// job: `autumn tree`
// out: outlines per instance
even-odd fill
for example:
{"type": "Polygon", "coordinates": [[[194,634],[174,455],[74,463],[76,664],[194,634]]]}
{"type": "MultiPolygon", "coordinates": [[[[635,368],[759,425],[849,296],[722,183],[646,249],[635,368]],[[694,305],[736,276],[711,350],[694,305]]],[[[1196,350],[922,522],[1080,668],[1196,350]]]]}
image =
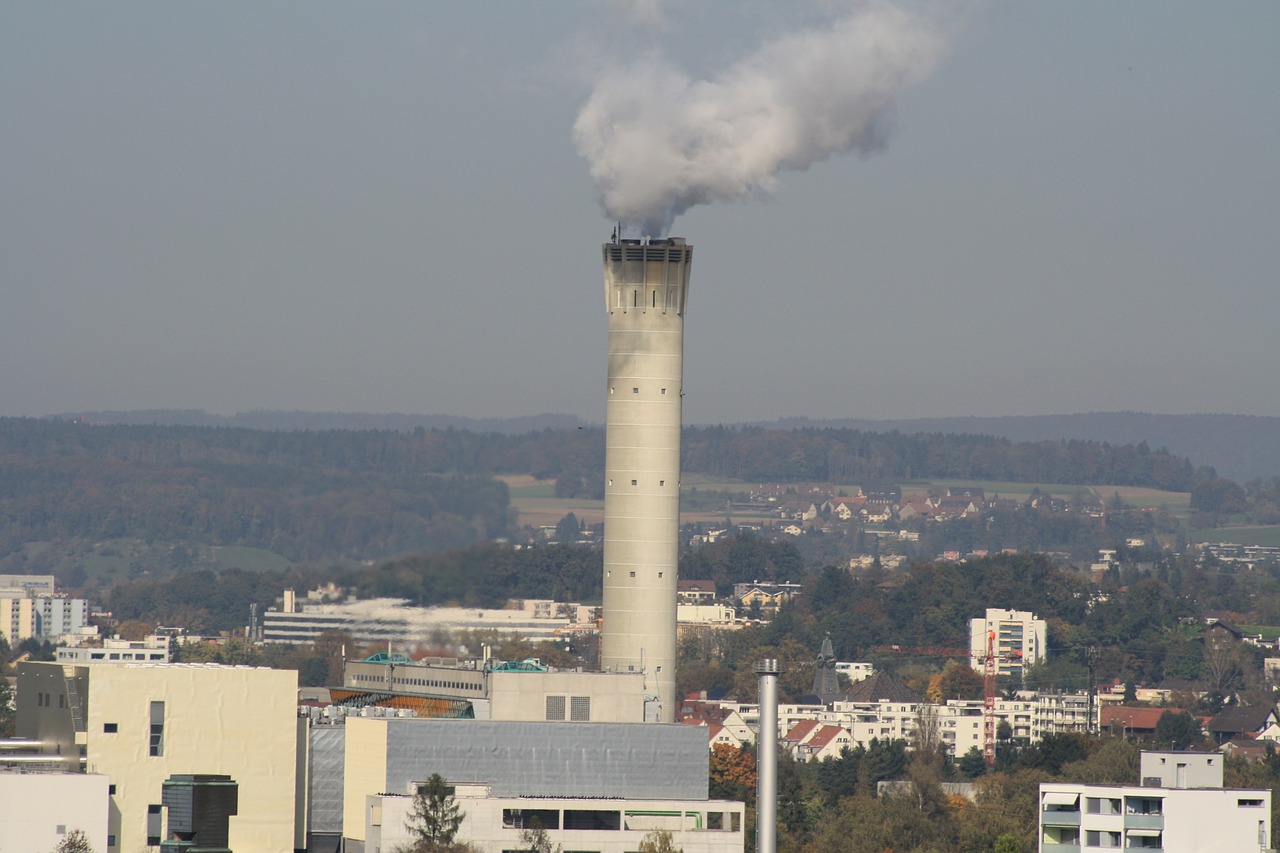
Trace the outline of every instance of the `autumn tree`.
{"type": "Polygon", "coordinates": [[[683,853],[683,848],[676,846],[671,832],[666,830],[655,830],[646,834],[641,841],[639,847],[639,853],[683,853]]]}
{"type": "Polygon", "coordinates": [[[754,802],[757,777],[755,758],[751,752],[728,744],[718,743],[712,747],[709,763],[710,796],[715,799],[737,800],[749,803],[754,802]]]}

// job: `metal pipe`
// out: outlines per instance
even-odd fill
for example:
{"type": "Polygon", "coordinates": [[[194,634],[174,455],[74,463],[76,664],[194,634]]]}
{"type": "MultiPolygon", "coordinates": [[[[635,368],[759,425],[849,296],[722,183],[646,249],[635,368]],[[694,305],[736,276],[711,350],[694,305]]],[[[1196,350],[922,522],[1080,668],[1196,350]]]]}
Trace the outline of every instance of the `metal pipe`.
{"type": "Polygon", "coordinates": [[[21,750],[38,748],[46,744],[44,741],[36,739],[16,738],[0,739],[0,750],[21,750]]]}
{"type": "Polygon", "coordinates": [[[757,662],[754,669],[759,678],[759,730],[757,736],[757,853],[776,853],[777,808],[778,804],[777,773],[778,747],[778,723],[777,680],[780,669],[777,659],[765,659],[757,662]]]}

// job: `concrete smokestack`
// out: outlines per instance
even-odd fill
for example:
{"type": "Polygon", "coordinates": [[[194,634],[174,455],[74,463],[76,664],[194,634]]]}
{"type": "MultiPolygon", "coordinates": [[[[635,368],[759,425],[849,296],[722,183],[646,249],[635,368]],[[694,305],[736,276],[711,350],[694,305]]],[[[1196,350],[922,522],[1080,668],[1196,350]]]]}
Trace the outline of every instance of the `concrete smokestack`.
{"type": "Polygon", "coordinates": [[[656,720],[673,723],[675,716],[676,598],[679,545],[679,513],[683,324],[693,248],[680,238],[613,241],[602,246],[609,343],[606,418],[605,528],[601,664],[604,671],[645,672],[646,695],[657,707],[656,720]]]}
{"type": "Polygon", "coordinates": [[[759,730],[757,736],[757,853],[776,853],[776,838],[778,795],[777,778],[778,744],[778,704],[777,681],[780,669],[777,659],[765,659],[757,662],[754,669],[758,676],[759,730]]]}

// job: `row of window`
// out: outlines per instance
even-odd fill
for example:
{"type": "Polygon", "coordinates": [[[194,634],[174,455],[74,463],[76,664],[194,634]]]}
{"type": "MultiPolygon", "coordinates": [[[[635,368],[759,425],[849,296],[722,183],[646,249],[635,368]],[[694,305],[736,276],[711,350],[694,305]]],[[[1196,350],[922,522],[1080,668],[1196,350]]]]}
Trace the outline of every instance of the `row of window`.
{"type": "Polygon", "coordinates": [[[710,811],[705,813],[698,811],[625,811],[594,809],[550,809],[504,808],[502,813],[503,827],[507,829],[541,828],[547,830],[609,830],[650,831],[655,829],[678,830],[741,831],[741,814],[737,812],[710,811]]]}
{"type": "MultiPolygon", "coordinates": [[[[638,395],[640,392],[640,386],[632,386],[632,393],[638,395]]],[[[668,391],[667,387],[662,387],[660,390],[661,395],[667,395],[668,391]]],[[[610,395],[615,394],[615,387],[610,385],[609,391],[610,395]]]]}
{"type": "MultiPolygon", "coordinates": [[[[45,692],[37,692],[37,707],[51,707],[52,701],[52,694],[45,692]]],[[[66,707],[66,698],[64,694],[58,694],[58,707],[61,709],[66,707]]]]}
{"type": "MultiPolygon", "coordinates": [[[[457,682],[449,680],[410,677],[392,676],[392,684],[425,688],[434,688],[458,690],[482,691],[482,684],[466,682],[457,682]]],[[[381,674],[372,674],[356,673],[351,676],[352,682],[375,685],[386,685],[386,677],[381,674]]]]}
{"type": "MultiPolygon", "coordinates": [[[[633,486],[638,486],[638,479],[631,479],[629,483],[633,486]]],[[[659,487],[665,487],[665,479],[659,479],[659,487]]],[[[614,484],[613,478],[608,478],[608,485],[611,486],[614,484]]]]}

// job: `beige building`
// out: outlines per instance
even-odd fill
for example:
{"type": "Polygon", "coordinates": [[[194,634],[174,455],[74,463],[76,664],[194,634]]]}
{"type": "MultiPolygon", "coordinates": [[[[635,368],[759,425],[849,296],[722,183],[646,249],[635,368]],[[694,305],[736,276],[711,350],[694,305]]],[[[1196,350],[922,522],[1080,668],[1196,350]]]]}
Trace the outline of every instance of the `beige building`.
{"type": "Polygon", "coordinates": [[[3,635],[11,647],[24,639],[38,635],[36,599],[27,597],[0,597],[0,635],[3,635]]]}
{"type": "Polygon", "coordinates": [[[239,851],[287,851],[304,846],[304,796],[299,794],[300,741],[306,735],[296,711],[297,673],[261,668],[179,664],[65,665],[54,663],[23,663],[19,667],[17,698],[18,737],[40,740],[40,752],[61,756],[71,769],[105,775],[110,781],[109,827],[105,853],[140,853],[159,844],[165,833],[161,796],[163,782],[174,774],[228,774],[239,786],[239,813],[230,822],[230,848],[239,851]]]}

